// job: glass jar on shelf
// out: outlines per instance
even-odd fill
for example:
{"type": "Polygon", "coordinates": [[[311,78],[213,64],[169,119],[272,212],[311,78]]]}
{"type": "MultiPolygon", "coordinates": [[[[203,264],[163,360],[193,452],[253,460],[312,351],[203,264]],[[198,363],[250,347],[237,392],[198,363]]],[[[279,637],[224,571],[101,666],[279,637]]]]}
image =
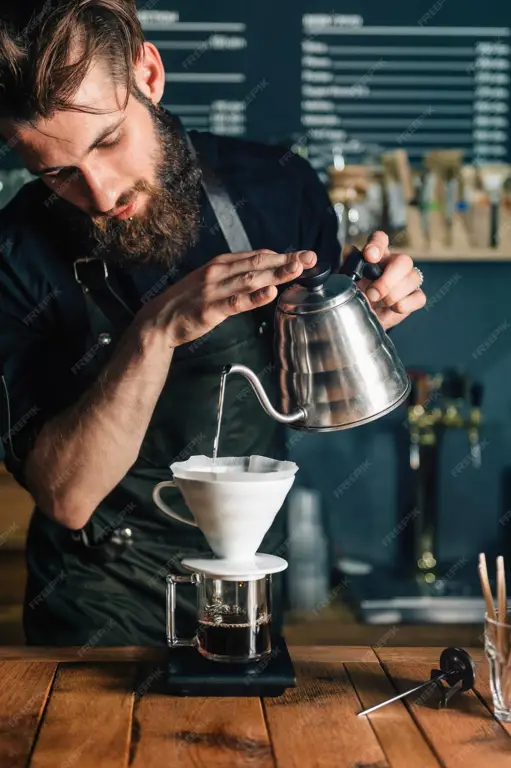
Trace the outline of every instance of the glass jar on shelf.
{"type": "Polygon", "coordinates": [[[328,170],[329,184],[329,195],[338,220],[338,234],[340,242],[344,245],[352,244],[358,247],[364,246],[369,235],[381,226],[382,204],[381,185],[378,179],[377,169],[369,166],[359,165],[348,165],[341,169],[332,167],[328,170]]]}

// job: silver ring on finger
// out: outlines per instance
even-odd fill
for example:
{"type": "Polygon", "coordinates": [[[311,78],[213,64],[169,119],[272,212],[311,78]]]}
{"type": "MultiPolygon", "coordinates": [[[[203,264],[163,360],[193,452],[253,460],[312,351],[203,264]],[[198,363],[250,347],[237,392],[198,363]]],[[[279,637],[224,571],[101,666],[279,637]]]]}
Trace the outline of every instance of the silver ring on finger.
{"type": "Polygon", "coordinates": [[[418,275],[419,279],[419,283],[417,287],[417,289],[421,288],[422,285],[424,281],[424,276],[422,272],[419,268],[415,266],[414,269],[414,270],[418,275]]]}

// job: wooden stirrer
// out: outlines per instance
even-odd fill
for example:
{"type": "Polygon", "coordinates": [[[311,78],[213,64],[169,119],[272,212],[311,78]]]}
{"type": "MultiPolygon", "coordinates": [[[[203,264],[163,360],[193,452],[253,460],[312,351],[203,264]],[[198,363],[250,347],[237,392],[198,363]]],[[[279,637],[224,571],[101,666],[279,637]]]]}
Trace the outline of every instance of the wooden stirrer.
{"type": "Polygon", "coordinates": [[[486,611],[489,619],[496,620],[496,614],[488,576],[486,560],[484,553],[479,553],[479,565],[478,567],[480,580],[483,594],[486,606],[486,611]]]}
{"type": "Polygon", "coordinates": [[[497,559],[497,595],[498,617],[497,633],[499,650],[501,657],[504,662],[507,660],[507,627],[501,625],[507,625],[507,602],[505,576],[504,559],[500,555],[497,559]]]}

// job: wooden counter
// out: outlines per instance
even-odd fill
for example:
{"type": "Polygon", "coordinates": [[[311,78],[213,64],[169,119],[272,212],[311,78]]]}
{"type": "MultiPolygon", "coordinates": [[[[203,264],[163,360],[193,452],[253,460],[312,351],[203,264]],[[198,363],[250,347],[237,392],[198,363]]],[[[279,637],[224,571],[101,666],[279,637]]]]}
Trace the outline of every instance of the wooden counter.
{"type": "Polygon", "coordinates": [[[158,766],[250,766],[254,768],[320,768],[429,768],[435,766],[474,768],[509,766],[511,762],[511,727],[492,718],[487,664],[480,648],[471,651],[478,664],[476,690],[454,696],[447,710],[437,709],[438,693],[433,691],[395,703],[367,717],[356,717],[360,710],[429,678],[430,669],[438,664],[441,648],[415,648],[355,646],[323,647],[291,647],[299,686],[278,698],[180,698],[154,693],[151,681],[162,675],[167,649],[129,648],[46,649],[0,648],[0,766],[7,768],[151,768],[158,766]]]}

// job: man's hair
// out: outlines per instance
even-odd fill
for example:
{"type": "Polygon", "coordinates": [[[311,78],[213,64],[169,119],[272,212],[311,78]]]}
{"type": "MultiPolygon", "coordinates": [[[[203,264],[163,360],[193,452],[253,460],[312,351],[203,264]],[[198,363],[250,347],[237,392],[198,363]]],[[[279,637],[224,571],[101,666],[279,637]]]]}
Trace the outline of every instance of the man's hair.
{"type": "Polygon", "coordinates": [[[109,110],[74,104],[72,100],[92,63],[103,61],[107,65],[114,85],[124,85],[126,89],[125,108],[130,95],[135,88],[133,67],[141,53],[144,36],[136,11],[136,0],[1,0],[0,11],[0,116],[18,123],[33,122],[41,118],[50,118],[58,109],[101,114],[109,110]]]}

